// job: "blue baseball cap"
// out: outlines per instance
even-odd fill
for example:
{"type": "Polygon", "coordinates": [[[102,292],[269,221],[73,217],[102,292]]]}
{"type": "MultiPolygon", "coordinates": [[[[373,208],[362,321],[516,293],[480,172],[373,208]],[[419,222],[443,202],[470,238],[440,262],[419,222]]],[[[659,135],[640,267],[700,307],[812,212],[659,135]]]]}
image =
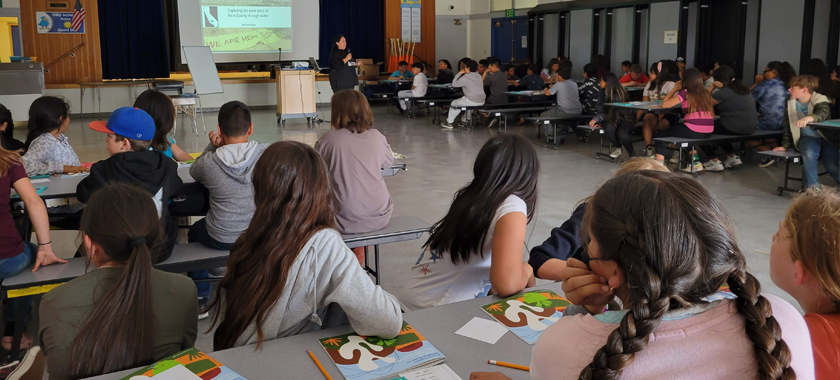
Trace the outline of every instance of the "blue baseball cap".
{"type": "Polygon", "coordinates": [[[151,141],[155,135],[156,129],[154,121],[150,115],[141,109],[134,107],[123,107],[114,111],[107,122],[99,121],[94,121],[89,123],[89,128],[95,131],[119,135],[126,138],[143,141],[151,141]]]}

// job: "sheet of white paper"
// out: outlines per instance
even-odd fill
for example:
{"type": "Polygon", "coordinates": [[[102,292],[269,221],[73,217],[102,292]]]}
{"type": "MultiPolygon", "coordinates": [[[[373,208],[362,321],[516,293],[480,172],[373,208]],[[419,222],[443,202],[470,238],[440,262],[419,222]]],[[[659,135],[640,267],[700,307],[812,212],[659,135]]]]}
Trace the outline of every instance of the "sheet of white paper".
{"type": "Polygon", "coordinates": [[[73,174],[64,174],[60,177],[63,178],[70,178],[75,177],[86,176],[90,174],[88,173],[75,173],[73,174]]]}
{"type": "MultiPolygon", "coordinates": [[[[196,375],[182,365],[177,365],[159,374],[152,377],[151,379],[158,380],[191,380],[202,379],[196,375]]],[[[148,378],[142,377],[146,380],[148,378]]]]}
{"type": "Polygon", "coordinates": [[[491,344],[495,344],[504,334],[508,332],[508,329],[501,324],[497,322],[477,317],[474,318],[457,331],[456,334],[482,341],[491,344]]]}
{"type": "Polygon", "coordinates": [[[400,374],[401,378],[396,378],[400,380],[463,380],[452,369],[445,364],[441,364],[436,366],[430,367],[415,371],[403,373],[400,374]]]}
{"type": "Polygon", "coordinates": [[[37,179],[32,179],[29,181],[33,184],[42,183],[46,183],[50,181],[48,178],[41,178],[37,179]]]}

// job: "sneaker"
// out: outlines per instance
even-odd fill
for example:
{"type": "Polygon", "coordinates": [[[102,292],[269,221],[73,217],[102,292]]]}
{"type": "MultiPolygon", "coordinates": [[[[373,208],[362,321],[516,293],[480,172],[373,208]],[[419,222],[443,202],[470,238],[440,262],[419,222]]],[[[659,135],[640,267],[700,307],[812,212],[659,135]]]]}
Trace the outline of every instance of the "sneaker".
{"type": "Polygon", "coordinates": [[[738,166],[742,165],[742,161],[740,160],[739,156],[735,155],[736,156],[729,156],[724,162],[725,169],[726,168],[734,168],[738,166]]]}
{"type": "Polygon", "coordinates": [[[692,172],[692,166],[693,168],[693,172],[699,172],[704,170],[704,167],[702,163],[698,161],[694,161],[693,164],[690,164],[686,165],[686,167],[682,169],[682,171],[687,172],[692,172]]]}
{"type": "Polygon", "coordinates": [[[452,129],[455,127],[450,123],[445,121],[443,122],[442,122],[440,126],[445,129],[452,129]]]}
{"type": "Polygon", "coordinates": [[[765,156],[761,161],[758,166],[762,168],[766,168],[778,162],[778,159],[773,157],[765,156]]]}
{"type": "Polygon", "coordinates": [[[39,346],[35,346],[27,350],[22,360],[13,362],[0,368],[0,378],[8,380],[18,380],[23,378],[27,375],[32,375],[29,370],[43,370],[45,363],[44,355],[42,354],[39,346]]]}
{"type": "Polygon", "coordinates": [[[647,158],[651,158],[651,159],[655,158],[655,150],[651,147],[650,146],[646,148],[646,150],[645,154],[647,158]]]}
{"type": "Polygon", "coordinates": [[[670,157],[669,162],[676,164],[679,164],[680,162],[680,151],[674,151],[671,158],[670,157]]]}
{"type": "Polygon", "coordinates": [[[620,148],[615,148],[610,152],[609,157],[614,158],[615,158],[619,157],[622,153],[622,149],[620,148]]]}
{"type": "Polygon", "coordinates": [[[498,123],[498,119],[495,118],[491,120],[487,127],[488,128],[492,128],[498,123]]]}
{"type": "Polygon", "coordinates": [[[725,170],[723,163],[719,160],[710,160],[708,161],[702,165],[705,170],[707,170],[715,172],[720,172],[725,170]]]}

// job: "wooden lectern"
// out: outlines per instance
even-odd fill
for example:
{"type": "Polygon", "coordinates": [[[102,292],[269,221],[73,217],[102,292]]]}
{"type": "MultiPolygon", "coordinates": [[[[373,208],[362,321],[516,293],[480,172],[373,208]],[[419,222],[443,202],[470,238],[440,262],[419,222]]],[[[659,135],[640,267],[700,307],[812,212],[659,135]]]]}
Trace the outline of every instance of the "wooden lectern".
{"type": "Polygon", "coordinates": [[[316,115],[316,91],[315,86],[316,70],[282,70],[278,67],[275,67],[276,72],[277,105],[276,115],[280,124],[284,125],[286,119],[299,118],[307,118],[308,123],[313,122],[316,115]]]}

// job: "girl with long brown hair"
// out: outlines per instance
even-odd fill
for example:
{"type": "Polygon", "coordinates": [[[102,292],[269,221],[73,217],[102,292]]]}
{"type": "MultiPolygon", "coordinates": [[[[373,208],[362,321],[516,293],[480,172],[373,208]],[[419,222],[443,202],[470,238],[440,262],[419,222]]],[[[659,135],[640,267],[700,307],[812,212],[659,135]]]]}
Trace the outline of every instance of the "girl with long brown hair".
{"type": "Polygon", "coordinates": [[[152,252],[164,243],[164,236],[155,204],[148,192],[132,185],[113,183],[97,191],[88,202],[80,222],[80,248],[94,266],[94,270],[52,290],[44,296],[40,309],[40,344],[47,357],[47,369],[51,380],[85,378],[150,364],[194,345],[197,333],[198,309],[196,288],[190,279],[181,275],[163,272],[152,268],[152,252]]]}
{"type": "MultiPolygon", "coordinates": [[[[713,101],[708,91],[705,89],[700,71],[694,68],[688,68],[683,74],[683,80],[676,83],[662,102],[662,108],[670,108],[681,104],[684,115],[684,122],[659,131],[658,137],[677,137],[698,139],[710,136],[714,129],[714,108],[713,101]]],[[[684,170],[691,171],[691,166],[694,165],[694,171],[703,171],[703,166],[695,151],[691,151],[693,160],[684,170]]],[[[667,148],[665,143],[656,142],[656,160],[663,161],[667,148]]]]}
{"type": "Polygon", "coordinates": [[[335,229],[332,191],[325,163],[313,148],[299,142],[281,141],[266,149],[256,164],[253,175],[255,211],[248,228],[232,246],[225,276],[216,289],[216,296],[210,307],[213,311],[212,328],[218,326],[214,336],[214,349],[219,350],[256,343],[258,349],[265,341],[330,327],[345,322],[347,316],[356,333],[366,336],[395,337],[402,327],[402,316],[397,299],[373,283],[335,229]]]}
{"type": "MultiPolygon", "coordinates": [[[[796,379],[813,379],[814,367],[807,327],[795,308],[778,297],[762,293],[758,280],[746,270],[746,260],[735,239],[732,221],[714,195],[693,179],[676,174],[642,171],[623,175],[609,181],[596,192],[587,209],[581,231],[587,263],[571,258],[561,276],[565,295],[574,305],[566,309],[563,318],[545,330],[533,348],[531,379],[796,379]],[[727,284],[734,298],[721,297],[718,290],[727,284]],[[606,307],[610,303],[620,305],[615,309],[606,307]]],[[[470,379],[502,379],[497,375],[470,379]]]]}

